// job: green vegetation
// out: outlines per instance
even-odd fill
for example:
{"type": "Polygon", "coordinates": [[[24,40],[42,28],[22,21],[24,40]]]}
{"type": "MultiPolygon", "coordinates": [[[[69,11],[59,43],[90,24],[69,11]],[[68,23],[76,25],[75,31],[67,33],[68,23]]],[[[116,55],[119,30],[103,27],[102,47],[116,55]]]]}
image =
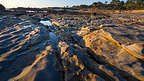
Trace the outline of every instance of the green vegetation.
{"type": "Polygon", "coordinates": [[[106,0],[105,3],[99,2],[94,2],[93,4],[89,5],[83,5],[73,6],[73,8],[77,8],[81,9],[90,8],[102,9],[113,10],[133,10],[144,9],[144,0],[127,0],[126,2],[119,0],[112,0],[109,4],[106,0]]]}

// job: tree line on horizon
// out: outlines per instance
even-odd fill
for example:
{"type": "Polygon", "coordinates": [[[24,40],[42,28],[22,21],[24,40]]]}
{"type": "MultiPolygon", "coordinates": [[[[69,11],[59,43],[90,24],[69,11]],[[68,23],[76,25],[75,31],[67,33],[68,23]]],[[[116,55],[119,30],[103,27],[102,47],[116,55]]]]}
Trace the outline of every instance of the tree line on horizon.
{"type": "Polygon", "coordinates": [[[99,2],[95,2],[90,5],[75,5],[71,7],[73,8],[83,9],[92,8],[100,9],[113,10],[133,10],[144,9],[144,0],[127,0],[126,2],[119,0],[112,0],[109,4],[108,1],[103,2],[105,3],[99,2]]]}
{"type": "MultiPolygon", "coordinates": [[[[88,8],[102,9],[109,10],[140,10],[144,9],[144,0],[128,0],[125,2],[121,0],[112,0],[109,4],[108,1],[103,2],[105,3],[99,2],[95,2],[90,5],[75,5],[69,8],[87,9],[88,8]]],[[[1,3],[0,6],[0,11],[4,11],[6,9],[1,3]]]]}

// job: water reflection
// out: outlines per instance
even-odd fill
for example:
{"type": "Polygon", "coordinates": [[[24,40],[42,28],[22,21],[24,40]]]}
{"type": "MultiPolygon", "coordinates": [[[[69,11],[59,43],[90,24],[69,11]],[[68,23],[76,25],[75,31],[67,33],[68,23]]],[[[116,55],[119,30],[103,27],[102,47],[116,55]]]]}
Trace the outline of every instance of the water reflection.
{"type": "Polygon", "coordinates": [[[48,26],[52,26],[52,23],[49,21],[40,21],[41,24],[48,26]]]}

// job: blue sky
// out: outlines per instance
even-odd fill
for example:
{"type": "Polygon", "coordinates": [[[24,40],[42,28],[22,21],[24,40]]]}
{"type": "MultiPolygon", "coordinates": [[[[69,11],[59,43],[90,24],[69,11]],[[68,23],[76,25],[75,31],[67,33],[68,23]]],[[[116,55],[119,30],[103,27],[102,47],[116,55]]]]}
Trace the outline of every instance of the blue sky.
{"type": "MultiPolygon", "coordinates": [[[[94,2],[98,2],[99,1],[103,2],[108,1],[109,2],[112,0],[0,0],[0,3],[4,5],[4,6],[8,8],[17,7],[57,7],[70,6],[74,5],[87,4],[92,4],[94,2]]],[[[127,0],[123,0],[125,1],[127,0]]]]}

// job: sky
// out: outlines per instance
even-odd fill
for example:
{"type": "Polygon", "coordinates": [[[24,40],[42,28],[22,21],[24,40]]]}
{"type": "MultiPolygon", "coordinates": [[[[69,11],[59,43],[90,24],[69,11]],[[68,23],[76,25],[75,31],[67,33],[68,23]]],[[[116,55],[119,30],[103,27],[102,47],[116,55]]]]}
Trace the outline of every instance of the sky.
{"type": "Polygon", "coordinates": [[[112,0],[0,0],[0,4],[3,4],[6,8],[10,8],[23,7],[41,7],[39,8],[46,7],[59,7],[70,6],[74,5],[87,4],[88,5],[93,3],[94,2],[98,2],[99,1],[103,2],[108,1],[109,2],[112,0]]]}

